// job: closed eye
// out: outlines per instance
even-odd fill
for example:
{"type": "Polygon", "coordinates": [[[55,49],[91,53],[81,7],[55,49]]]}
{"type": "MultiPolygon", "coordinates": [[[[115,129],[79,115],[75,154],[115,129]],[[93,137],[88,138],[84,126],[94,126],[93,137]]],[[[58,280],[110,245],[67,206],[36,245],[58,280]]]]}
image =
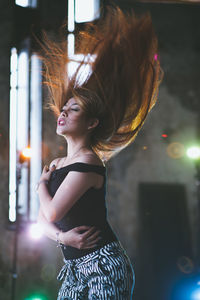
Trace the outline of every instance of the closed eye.
{"type": "MultiPolygon", "coordinates": [[[[77,108],[70,108],[70,110],[75,111],[79,111],[81,109],[77,108]]],[[[66,111],[62,108],[60,111],[60,113],[64,112],[66,111]]],[[[74,104],[72,105],[76,105],[78,104],[74,104]]]]}
{"type": "MultiPolygon", "coordinates": [[[[70,109],[74,111],[79,111],[79,109],[70,109]]],[[[60,113],[65,111],[66,110],[62,109],[61,108],[60,113]]]]}

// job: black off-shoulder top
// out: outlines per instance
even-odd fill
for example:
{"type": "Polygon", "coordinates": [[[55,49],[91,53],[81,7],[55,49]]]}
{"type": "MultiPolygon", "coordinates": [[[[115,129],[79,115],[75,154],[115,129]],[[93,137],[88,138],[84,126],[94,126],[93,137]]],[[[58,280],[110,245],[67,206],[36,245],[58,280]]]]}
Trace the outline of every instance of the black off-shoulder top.
{"type": "Polygon", "coordinates": [[[73,206],[66,214],[62,219],[54,223],[58,228],[64,232],[70,230],[75,227],[83,225],[94,226],[101,230],[101,234],[100,235],[102,239],[100,240],[95,248],[87,249],[78,249],[70,246],[66,246],[62,245],[62,251],[64,255],[65,259],[72,259],[81,257],[90,253],[94,251],[108,243],[117,240],[116,236],[107,220],[107,210],[105,198],[106,196],[106,167],[99,165],[90,164],[81,162],[76,162],[54,170],[51,175],[48,185],[48,189],[52,198],[62,182],[66,176],[70,171],[85,172],[92,172],[97,173],[104,176],[104,181],[102,187],[97,189],[92,187],[87,190],[76,202],[73,206]]]}

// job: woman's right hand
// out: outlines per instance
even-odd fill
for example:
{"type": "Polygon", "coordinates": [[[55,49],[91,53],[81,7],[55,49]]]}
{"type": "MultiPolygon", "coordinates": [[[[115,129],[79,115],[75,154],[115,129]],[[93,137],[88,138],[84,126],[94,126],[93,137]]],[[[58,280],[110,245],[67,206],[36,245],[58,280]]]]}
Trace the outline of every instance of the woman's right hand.
{"type": "Polygon", "coordinates": [[[64,245],[74,247],[80,249],[87,249],[96,247],[98,242],[101,238],[99,235],[100,235],[100,230],[98,230],[94,227],[88,226],[78,226],[80,227],[76,227],[66,232],[61,232],[60,235],[60,239],[61,241],[64,245]]]}

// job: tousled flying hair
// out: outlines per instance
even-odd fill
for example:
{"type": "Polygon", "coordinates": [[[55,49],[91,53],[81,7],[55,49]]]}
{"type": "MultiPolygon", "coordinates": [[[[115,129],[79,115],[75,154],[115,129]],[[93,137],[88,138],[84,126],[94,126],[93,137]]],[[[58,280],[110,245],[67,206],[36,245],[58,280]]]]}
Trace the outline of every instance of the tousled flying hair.
{"type": "Polygon", "coordinates": [[[76,58],[68,56],[66,35],[59,42],[51,39],[44,33],[41,45],[41,55],[45,68],[45,78],[44,82],[48,85],[50,92],[50,98],[47,105],[58,117],[61,109],[68,100],[73,97],[78,101],[89,118],[98,118],[99,123],[95,129],[91,132],[91,147],[101,159],[106,161],[134,141],[148,114],[156,102],[158,95],[158,89],[163,77],[164,73],[160,65],[160,56],[158,50],[158,42],[149,12],[138,17],[133,11],[130,13],[125,13],[118,7],[107,7],[107,14],[96,23],[89,23],[84,31],[79,32],[76,38],[76,51],[82,55],[82,58],[78,60],[78,66],[73,75],[69,75],[68,70],[68,66],[73,63],[77,62],[76,58]],[[89,66],[90,70],[83,80],[84,69],[87,71],[89,66]]]}

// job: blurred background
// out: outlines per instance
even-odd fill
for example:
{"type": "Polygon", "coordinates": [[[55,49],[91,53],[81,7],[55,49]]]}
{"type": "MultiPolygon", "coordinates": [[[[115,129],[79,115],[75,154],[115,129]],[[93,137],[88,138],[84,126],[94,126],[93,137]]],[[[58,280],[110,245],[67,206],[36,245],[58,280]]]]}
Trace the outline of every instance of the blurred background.
{"type": "MultiPolygon", "coordinates": [[[[200,133],[200,6],[198,1],[144,1],[122,0],[113,2],[117,4],[125,11],[134,10],[138,15],[149,10],[158,37],[161,62],[164,73],[164,79],[160,87],[158,102],[149,115],[145,124],[134,143],[108,162],[107,202],[109,221],[131,259],[135,272],[136,279],[133,300],[200,300],[200,294],[200,133]]],[[[42,86],[41,63],[37,55],[38,46],[35,42],[33,33],[40,35],[41,29],[45,29],[50,36],[57,38],[58,29],[66,20],[66,38],[69,54],[78,57],[82,54],[76,52],[75,45],[76,35],[86,24],[100,18],[99,7],[105,7],[111,2],[104,0],[0,0],[0,166],[1,170],[0,191],[0,300],[55,300],[60,283],[55,279],[63,263],[61,253],[54,242],[40,235],[35,225],[38,211],[39,200],[34,188],[45,164],[49,164],[54,158],[66,155],[66,145],[63,138],[56,135],[56,121],[51,112],[43,109],[47,92],[42,86]]],[[[70,73],[77,66],[70,65],[70,73]]]]}

